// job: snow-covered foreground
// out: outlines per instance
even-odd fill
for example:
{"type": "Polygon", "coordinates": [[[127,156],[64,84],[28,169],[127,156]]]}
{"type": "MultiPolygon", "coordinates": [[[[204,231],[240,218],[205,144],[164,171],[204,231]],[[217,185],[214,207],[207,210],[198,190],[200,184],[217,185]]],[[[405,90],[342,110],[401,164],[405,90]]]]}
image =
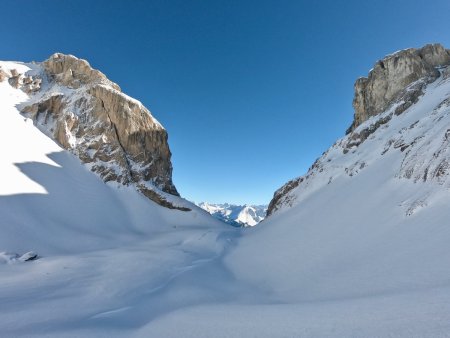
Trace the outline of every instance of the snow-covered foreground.
{"type": "MultiPolygon", "coordinates": [[[[15,106],[28,99],[27,95],[3,81],[0,85],[0,142],[1,146],[0,209],[0,337],[40,335],[109,335],[111,330],[120,335],[130,335],[126,330],[135,329],[172,310],[210,300],[226,298],[226,290],[232,277],[228,275],[214,276],[215,263],[239,231],[218,221],[201,209],[191,204],[192,213],[166,209],[150,201],[133,189],[115,184],[107,185],[80,163],[76,157],[63,150],[33,125],[32,121],[20,115],[15,106]],[[12,258],[32,250],[40,256],[39,260],[24,262],[12,258]],[[204,265],[214,266],[213,270],[202,271],[204,265]]],[[[21,72],[25,66],[14,64],[21,72]]]]}
{"type": "MultiPolygon", "coordinates": [[[[80,164],[78,159],[64,151],[19,114],[15,106],[28,97],[5,82],[0,83],[0,141],[2,151],[0,185],[0,252],[23,254],[29,251],[38,252],[40,259],[28,262],[0,260],[0,337],[115,337],[450,337],[450,230],[449,187],[447,182],[419,182],[399,177],[405,153],[393,148],[382,155],[388,140],[401,134],[406,140],[415,136],[442,141],[449,126],[449,107],[441,108],[433,115],[434,108],[450,95],[450,81],[440,82],[430,85],[424,97],[407,112],[394,118],[353,151],[343,155],[341,140],[324,155],[322,168],[313,178],[293,192],[292,207],[286,206],[254,228],[244,230],[227,226],[192,205],[192,213],[164,209],[130,189],[106,184],[80,164]],[[402,130],[418,121],[416,129],[402,130]]],[[[422,145],[424,163],[433,156],[433,141],[422,145]]]]}

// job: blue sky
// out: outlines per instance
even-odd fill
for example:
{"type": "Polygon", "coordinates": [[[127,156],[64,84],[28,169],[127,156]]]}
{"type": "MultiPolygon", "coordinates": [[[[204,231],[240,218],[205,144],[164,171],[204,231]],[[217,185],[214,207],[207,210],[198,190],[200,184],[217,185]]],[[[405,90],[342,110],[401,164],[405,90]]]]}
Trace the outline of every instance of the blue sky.
{"type": "Polygon", "coordinates": [[[450,1],[263,1],[230,0],[226,1],[84,1],[50,1],[22,0],[2,2],[0,56],[1,60],[42,61],[56,51],[71,54],[84,58],[118,84],[125,93],[142,101],[168,130],[169,142],[173,155],[174,181],[181,194],[188,199],[199,201],[245,203],[268,203],[276,189],[290,179],[304,173],[317,157],[344,134],[352,119],[353,82],[360,76],[365,76],[376,60],[399,49],[421,46],[431,42],[440,42],[450,49],[450,1]]]}

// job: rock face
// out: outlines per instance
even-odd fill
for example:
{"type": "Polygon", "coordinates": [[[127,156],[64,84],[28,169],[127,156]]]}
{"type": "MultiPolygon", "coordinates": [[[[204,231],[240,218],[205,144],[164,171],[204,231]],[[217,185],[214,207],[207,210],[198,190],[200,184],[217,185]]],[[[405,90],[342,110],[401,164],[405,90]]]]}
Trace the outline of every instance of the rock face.
{"type": "Polygon", "coordinates": [[[275,192],[273,197],[268,206],[267,210],[266,217],[270,216],[272,214],[282,206],[286,205],[290,205],[290,197],[289,192],[293,190],[294,188],[298,187],[301,182],[303,182],[304,178],[300,177],[295,179],[291,180],[284,185],[275,192]]]}
{"type": "MultiPolygon", "coordinates": [[[[418,49],[413,48],[400,51],[386,57],[376,63],[367,77],[359,78],[355,84],[355,94],[353,102],[354,112],[354,120],[347,132],[351,132],[358,126],[372,116],[377,115],[382,112],[395,100],[403,95],[408,86],[420,79],[425,79],[424,83],[428,83],[432,82],[439,76],[439,72],[435,67],[445,66],[450,64],[450,51],[445,49],[441,44],[430,44],[418,49]]],[[[409,102],[414,102],[413,97],[417,98],[421,94],[422,86],[413,89],[409,102]]],[[[396,112],[398,114],[405,110],[410,105],[405,105],[396,112]]]]}
{"type": "Polygon", "coordinates": [[[120,91],[120,87],[112,81],[108,80],[104,74],[99,71],[92,68],[87,61],[75,57],[71,55],[66,55],[59,53],[55,53],[47,60],[42,63],[42,65],[47,73],[57,82],[62,85],[71,88],[78,88],[85,85],[100,83],[108,85],[116,90],[120,91]]]}
{"type": "MultiPolygon", "coordinates": [[[[355,93],[353,104],[355,110],[354,120],[345,137],[339,140],[314,163],[305,175],[291,180],[275,192],[268,208],[267,217],[285,207],[290,207],[302,200],[305,195],[332,183],[339,178],[356,176],[373,162],[380,161],[382,157],[395,152],[400,159],[395,177],[416,182],[430,181],[442,185],[450,181],[450,128],[446,119],[450,108],[450,99],[447,85],[450,77],[450,51],[438,44],[431,44],[418,49],[407,49],[392,54],[377,62],[367,77],[358,79],[355,84],[355,93]],[[405,114],[400,120],[399,114],[405,114]]],[[[418,199],[418,205],[424,205],[422,199],[418,199]]]]}
{"type": "Polygon", "coordinates": [[[104,74],[92,68],[87,61],[68,55],[57,53],[44,62],[36,64],[34,74],[21,74],[14,70],[7,72],[0,70],[0,77],[8,78],[9,84],[30,94],[30,100],[21,108],[22,112],[34,120],[37,125],[56,140],[61,146],[77,155],[90,169],[100,175],[105,182],[114,181],[124,185],[133,184],[147,197],[164,206],[177,208],[164,197],[164,193],[179,196],[172,179],[171,153],[168,144],[168,134],[162,126],[140,102],[122,93],[119,86],[106,78],[104,74]]]}

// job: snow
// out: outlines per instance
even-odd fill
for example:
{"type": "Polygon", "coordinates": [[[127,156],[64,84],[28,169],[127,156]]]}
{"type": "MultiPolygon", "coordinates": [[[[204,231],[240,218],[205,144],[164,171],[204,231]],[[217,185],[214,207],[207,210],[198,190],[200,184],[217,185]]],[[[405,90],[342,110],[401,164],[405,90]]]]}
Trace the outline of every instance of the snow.
{"type": "MultiPolygon", "coordinates": [[[[170,197],[176,204],[189,206],[193,211],[185,212],[163,208],[136,192],[133,187],[105,184],[73,155],[65,151],[33,125],[32,121],[23,117],[16,108],[29,98],[20,90],[12,88],[6,80],[0,83],[0,143],[2,147],[0,185],[0,261],[6,263],[0,265],[0,336],[30,336],[34,335],[79,336],[83,331],[95,336],[97,331],[106,335],[111,330],[106,323],[113,323],[118,314],[124,318],[120,332],[178,306],[177,299],[169,300],[149,314],[154,302],[168,295],[166,289],[178,275],[185,275],[199,266],[216,259],[238,233],[235,229],[215,220],[200,208],[175,196],[170,197]],[[14,264],[22,254],[32,250],[40,256],[37,260],[14,264]],[[136,316],[136,311],[141,312],[141,316],[136,316]]],[[[2,68],[27,70],[25,64],[1,63],[2,68]]],[[[197,297],[180,301],[184,304],[196,301],[197,297]]]]}
{"type": "MultiPolygon", "coordinates": [[[[441,78],[429,86],[419,102],[381,127],[362,143],[344,155],[343,151],[350,136],[341,139],[326,152],[300,185],[290,192],[291,201],[257,226],[245,229],[227,226],[187,201],[172,196],[177,205],[190,205],[191,213],[166,209],[150,201],[130,187],[105,184],[73,155],[63,150],[18,112],[17,106],[29,99],[24,93],[9,86],[6,80],[0,83],[0,142],[2,150],[0,184],[0,336],[8,337],[394,337],[450,337],[450,282],[448,264],[450,253],[450,203],[448,174],[435,176],[437,165],[450,158],[445,136],[450,126],[450,107],[440,103],[450,96],[450,82],[441,78]],[[17,261],[18,257],[32,251],[39,257],[32,261],[17,261]],[[404,152],[393,145],[412,144],[404,152]],[[428,167],[426,181],[421,178],[428,167]]],[[[32,67],[25,64],[0,63],[3,68],[32,67]]],[[[372,119],[358,128],[362,129],[376,121],[372,119]]]]}
{"type": "MultiPolygon", "coordinates": [[[[53,141],[45,137],[37,137],[40,133],[33,125],[32,121],[19,116],[15,105],[21,101],[26,100],[27,95],[21,91],[15,89],[9,85],[7,81],[0,82],[0,83],[0,96],[2,119],[0,125],[0,141],[2,145],[2,156],[0,156],[0,163],[2,170],[0,181],[2,195],[10,195],[20,193],[24,191],[32,193],[46,193],[45,188],[22,173],[19,167],[13,164],[27,161],[34,161],[53,166],[58,165],[44,154],[60,150],[53,141]],[[30,135],[30,139],[24,139],[20,137],[22,135],[30,135]]],[[[8,69],[9,63],[1,63],[0,65],[4,68],[8,69]]],[[[25,71],[29,68],[21,67],[13,67],[25,71]]]]}
{"type": "Polygon", "coordinates": [[[216,218],[234,226],[255,226],[264,219],[267,211],[267,206],[263,205],[238,205],[226,203],[218,204],[210,203],[206,202],[202,202],[197,205],[206,211],[216,218]]]}
{"type": "Polygon", "coordinates": [[[245,224],[249,226],[254,226],[264,219],[264,216],[258,215],[258,211],[255,207],[249,206],[245,206],[239,214],[237,218],[237,221],[242,224],[245,224]]]}
{"type": "Polygon", "coordinates": [[[0,264],[4,263],[9,264],[13,264],[21,262],[31,261],[37,259],[38,255],[32,251],[31,251],[21,255],[14,253],[0,252],[0,264]]]}

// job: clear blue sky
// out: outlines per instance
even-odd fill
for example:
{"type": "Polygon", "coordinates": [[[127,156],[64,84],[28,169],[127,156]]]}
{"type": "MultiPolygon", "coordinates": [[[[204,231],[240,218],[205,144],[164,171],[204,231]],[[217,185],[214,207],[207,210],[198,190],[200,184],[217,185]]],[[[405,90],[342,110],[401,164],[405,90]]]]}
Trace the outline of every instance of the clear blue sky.
{"type": "Polygon", "coordinates": [[[197,201],[248,203],[268,203],[274,191],[288,180],[304,173],[317,157],[344,134],[352,119],[353,84],[357,77],[365,76],[376,60],[391,52],[408,47],[418,47],[430,42],[440,42],[450,49],[450,4],[449,0],[435,1],[285,1],[245,0],[211,1],[188,0],[134,1],[78,1],[13,0],[2,1],[0,56],[1,60],[42,61],[56,51],[73,54],[86,60],[120,85],[124,92],[142,101],[168,130],[173,159],[175,184],[184,197],[197,201]]]}

